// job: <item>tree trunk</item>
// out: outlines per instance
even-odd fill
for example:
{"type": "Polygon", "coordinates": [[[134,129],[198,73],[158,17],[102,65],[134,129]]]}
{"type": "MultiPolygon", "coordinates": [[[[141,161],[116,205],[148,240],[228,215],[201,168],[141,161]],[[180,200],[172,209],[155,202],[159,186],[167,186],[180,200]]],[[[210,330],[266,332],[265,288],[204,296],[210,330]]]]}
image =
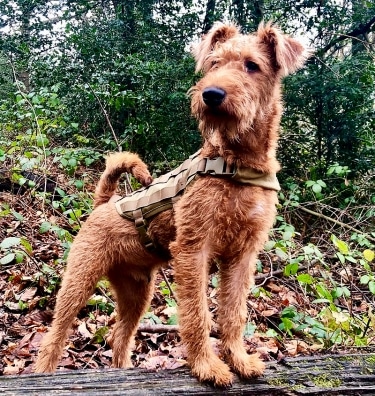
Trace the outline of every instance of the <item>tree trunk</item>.
{"type": "Polygon", "coordinates": [[[211,28],[212,27],[214,22],[215,22],[215,16],[216,0],[209,0],[207,1],[205,17],[203,24],[203,32],[204,34],[208,32],[211,28]]]}
{"type": "Polygon", "coordinates": [[[355,395],[375,395],[375,354],[358,355],[334,355],[311,357],[302,357],[284,360],[280,363],[268,361],[265,375],[261,378],[249,380],[240,380],[236,377],[231,389],[222,389],[214,388],[209,385],[200,383],[192,377],[188,368],[181,368],[173,370],[162,370],[155,372],[139,369],[122,370],[118,369],[71,371],[60,372],[54,375],[44,374],[38,374],[0,377],[0,394],[5,395],[49,395],[53,394],[78,395],[157,395],[255,395],[259,396],[286,395],[355,395]]]}

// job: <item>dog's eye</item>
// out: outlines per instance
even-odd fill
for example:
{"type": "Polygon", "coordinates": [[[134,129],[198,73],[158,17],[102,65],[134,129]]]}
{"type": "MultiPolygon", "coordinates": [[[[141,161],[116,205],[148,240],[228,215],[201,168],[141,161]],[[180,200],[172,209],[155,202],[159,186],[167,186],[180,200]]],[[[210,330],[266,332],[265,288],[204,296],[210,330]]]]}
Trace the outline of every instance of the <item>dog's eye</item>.
{"type": "Polygon", "coordinates": [[[251,61],[246,61],[245,64],[245,68],[247,72],[251,73],[259,70],[259,67],[255,62],[251,61]]]}

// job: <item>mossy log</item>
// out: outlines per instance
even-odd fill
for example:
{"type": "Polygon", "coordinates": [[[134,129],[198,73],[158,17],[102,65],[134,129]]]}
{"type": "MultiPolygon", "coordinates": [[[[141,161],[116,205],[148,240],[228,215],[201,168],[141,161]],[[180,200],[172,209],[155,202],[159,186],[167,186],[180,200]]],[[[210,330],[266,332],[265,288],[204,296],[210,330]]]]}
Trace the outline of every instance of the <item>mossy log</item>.
{"type": "Polygon", "coordinates": [[[139,369],[132,369],[128,370],[114,369],[71,371],[59,372],[53,375],[39,374],[0,377],[0,394],[5,395],[135,395],[221,395],[325,395],[375,395],[375,354],[341,355],[335,355],[311,357],[300,357],[286,360],[281,363],[268,362],[266,371],[263,377],[251,380],[241,380],[236,378],[231,389],[218,389],[206,384],[201,384],[191,376],[187,367],[174,370],[162,370],[155,372],[139,369]]]}

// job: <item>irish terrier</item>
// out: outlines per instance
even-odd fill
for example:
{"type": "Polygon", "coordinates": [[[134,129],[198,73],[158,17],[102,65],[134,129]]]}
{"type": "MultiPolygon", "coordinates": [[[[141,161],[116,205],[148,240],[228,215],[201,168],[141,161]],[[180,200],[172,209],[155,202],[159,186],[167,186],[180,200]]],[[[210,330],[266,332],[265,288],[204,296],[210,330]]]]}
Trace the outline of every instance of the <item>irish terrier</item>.
{"type": "Polygon", "coordinates": [[[194,51],[198,71],[203,71],[203,78],[190,90],[192,114],[198,119],[204,142],[199,157],[211,160],[221,158],[225,164],[236,171],[231,176],[198,174],[174,206],[152,217],[147,227],[147,236],[155,248],[147,249],[134,223],[119,214],[115,192],[121,172],[130,172],[146,186],[152,181],[146,166],[135,154],[119,153],[108,157],[106,168],[96,190],[94,210],[76,237],[69,254],[67,268],[58,296],[52,327],[43,340],[36,365],[36,372],[51,372],[55,370],[70,326],[75,316],[93,292],[97,282],[103,276],[109,277],[117,302],[117,319],[111,339],[114,367],[131,367],[130,347],[140,319],[149,305],[152,294],[155,273],[171,257],[173,261],[179,310],[180,335],[186,348],[188,364],[200,381],[208,381],[218,386],[229,386],[232,381],[231,369],[244,378],[260,376],[266,367],[257,354],[247,355],[242,337],[247,315],[247,297],[254,280],[256,257],[267,239],[275,217],[278,185],[275,174],[280,168],[275,156],[281,112],[281,78],[301,67],[305,59],[303,45],[269,25],[260,25],[256,34],[242,35],[234,25],[217,24],[203,38],[194,51]],[[206,298],[209,268],[214,261],[218,263],[220,283],[218,321],[221,337],[221,359],[212,350],[209,339],[211,320],[206,298]]]}

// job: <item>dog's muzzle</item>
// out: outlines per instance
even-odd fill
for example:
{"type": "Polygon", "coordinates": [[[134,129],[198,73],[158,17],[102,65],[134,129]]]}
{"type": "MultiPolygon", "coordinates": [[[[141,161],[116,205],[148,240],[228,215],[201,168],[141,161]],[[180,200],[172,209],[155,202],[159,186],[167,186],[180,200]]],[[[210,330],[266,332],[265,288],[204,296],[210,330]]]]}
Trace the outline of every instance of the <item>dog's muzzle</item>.
{"type": "Polygon", "coordinates": [[[206,105],[212,107],[216,107],[222,104],[226,96],[226,92],[222,89],[217,87],[208,87],[203,90],[202,95],[203,100],[206,105]]]}

